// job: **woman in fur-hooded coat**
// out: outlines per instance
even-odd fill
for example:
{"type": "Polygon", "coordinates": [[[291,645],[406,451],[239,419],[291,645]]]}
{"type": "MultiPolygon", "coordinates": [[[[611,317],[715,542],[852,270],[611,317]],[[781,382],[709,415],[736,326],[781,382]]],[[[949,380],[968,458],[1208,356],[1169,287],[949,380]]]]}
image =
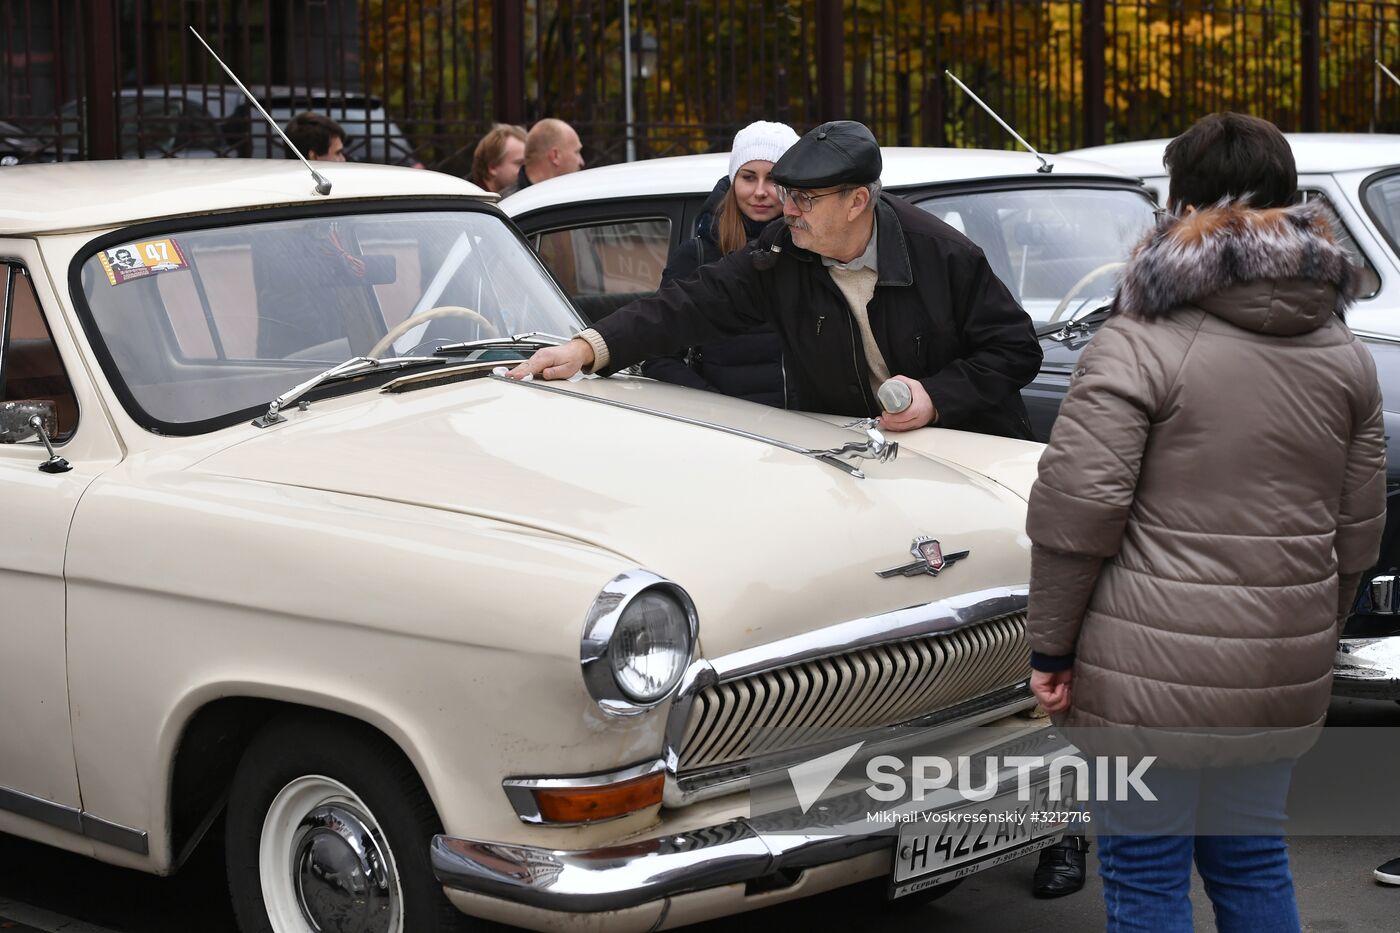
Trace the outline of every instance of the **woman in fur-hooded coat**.
{"type": "Polygon", "coordinates": [[[1314,204],[1259,210],[1235,200],[1164,218],[1132,254],[1110,317],[1081,358],[1041,463],[1029,505],[1028,532],[1034,546],[1028,638],[1038,672],[1072,671],[1062,726],[1136,726],[1090,733],[1135,734],[1143,743],[1127,750],[1158,754],[1162,763],[1178,767],[1261,762],[1296,756],[1310,745],[1327,711],[1339,620],[1346,616],[1361,573],[1377,556],[1384,515],[1385,450],[1380,393],[1371,356],[1342,322],[1353,270],[1322,211],[1314,204]],[[1196,744],[1190,729],[1236,729],[1230,739],[1196,744]]]}

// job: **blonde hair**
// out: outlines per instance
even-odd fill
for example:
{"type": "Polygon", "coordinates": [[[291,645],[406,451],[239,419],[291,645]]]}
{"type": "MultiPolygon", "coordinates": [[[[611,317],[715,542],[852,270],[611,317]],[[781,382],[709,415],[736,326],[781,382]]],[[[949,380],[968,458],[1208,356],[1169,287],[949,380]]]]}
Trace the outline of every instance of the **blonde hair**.
{"type": "Polygon", "coordinates": [[[514,138],[524,143],[527,137],[524,127],[497,123],[481,139],[474,150],[470,180],[484,189],[492,167],[499,163],[505,156],[507,140],[514,138]]]}

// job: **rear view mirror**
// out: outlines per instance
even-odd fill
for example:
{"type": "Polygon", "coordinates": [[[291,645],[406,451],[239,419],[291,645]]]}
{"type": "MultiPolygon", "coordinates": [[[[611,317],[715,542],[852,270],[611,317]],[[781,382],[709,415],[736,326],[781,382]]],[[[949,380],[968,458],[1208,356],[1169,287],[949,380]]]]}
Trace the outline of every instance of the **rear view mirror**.
{"type": "Polygon", "coordinates": [[[36,416],[40,419],[43,431],[49,436],[57,436],[58,426],[56,407],[52,401],[42,400],[21,400],[17,401],[0,402],[0,444],[8,444],[17,443],[37,437],[37,431],[30,421],[36,416]]]}

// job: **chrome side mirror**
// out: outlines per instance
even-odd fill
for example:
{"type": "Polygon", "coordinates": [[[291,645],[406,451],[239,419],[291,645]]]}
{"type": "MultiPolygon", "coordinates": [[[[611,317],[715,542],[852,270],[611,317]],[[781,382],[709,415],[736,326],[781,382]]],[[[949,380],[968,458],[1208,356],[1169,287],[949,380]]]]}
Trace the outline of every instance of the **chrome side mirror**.
{"type": "Polygon", "coordinates": [[[50,457],[38,466],[41,471],[49,473],[63,473],[73,469],[67,460],[56,454],[50,440],[50,435],[56,434],[58,425],[56,407],[53,402],[45,400],[0,401],[0,443],[10,444],[24,441],[37,436],[47,450],[50,457]]]}
{"type": "Polygon", "coordinates": [[[0,401],[0,442],[5,444],[18,443],[36,436],[36,429],[30,422],[35,417],[40,417],[40,427],[50,434],[57,433],[57,415],[54,403],[44,400],[0,401]]]}

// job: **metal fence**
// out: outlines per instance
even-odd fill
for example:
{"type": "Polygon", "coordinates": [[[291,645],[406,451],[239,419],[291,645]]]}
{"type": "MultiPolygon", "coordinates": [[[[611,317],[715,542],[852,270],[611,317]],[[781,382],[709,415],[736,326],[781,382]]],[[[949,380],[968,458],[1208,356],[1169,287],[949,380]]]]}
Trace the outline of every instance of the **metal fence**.
{"type": "Polygon", "coordinates": [[[638,157],[726,148],[733,131],[755,118],[784,120],[802,129],[832,117],[862,119],[887,144],[1005,147],[1009,138],[943,76],[948,68],[974,88],[1036,145],[1052,151],[1088,144],[1172,135],[1206,112],[1233,108],[1266,117],[1288,130],[1400,131],[1400,90],[1382,77],[1372,61],[1400,61],[1400,0],[1219,3],[1181,0],[791,0],[145,0],[1,0],[0,10],[0,159],[281,155],[281,148],[187,31],[197,27],[282,121],[304,108],[325,111],[347,127],[353,155],[367,160],[425,164],[465,175],[476,139],[495,121],[527,123],[544,116],[561,117],[577,126],[592,164],[624,159],[630,134],[638,157]],[[629,87],[635,120],[627,121],[629,87]]]}

